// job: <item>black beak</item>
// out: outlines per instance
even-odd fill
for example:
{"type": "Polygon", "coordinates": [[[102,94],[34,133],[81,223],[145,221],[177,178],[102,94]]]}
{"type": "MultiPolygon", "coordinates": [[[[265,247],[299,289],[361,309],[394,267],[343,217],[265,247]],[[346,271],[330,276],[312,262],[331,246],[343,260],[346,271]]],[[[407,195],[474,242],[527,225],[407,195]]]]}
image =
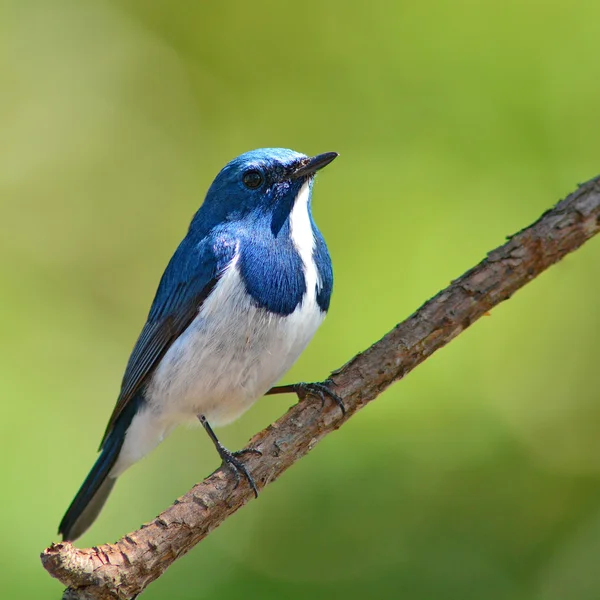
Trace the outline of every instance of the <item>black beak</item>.
{"type": "Polygon", "coordinates": [[[305,159],[299,163],[297,168],[291,173],[291,178],[295,179],[312,175],[317,171],[328,165],[330,163],[339,155],[335,152],[328,152],[326,153],[320,154],[314,157],[305,159]]]}

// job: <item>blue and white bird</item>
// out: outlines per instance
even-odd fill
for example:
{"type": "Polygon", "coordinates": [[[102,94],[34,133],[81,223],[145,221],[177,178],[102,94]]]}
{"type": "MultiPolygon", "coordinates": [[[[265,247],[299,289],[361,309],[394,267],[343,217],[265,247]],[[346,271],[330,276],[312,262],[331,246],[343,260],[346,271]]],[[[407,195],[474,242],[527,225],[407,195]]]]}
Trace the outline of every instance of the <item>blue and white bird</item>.
{"type": "Polygon", "coordinates": [[[217,175],[183,239],[164,272],[146,322],[128,362],[120,393],[101,444],[101,453],[59,525],[64,541],[78,538],[93,523],[119,476],[158,445],[179,424],[199,418],[224,461],[230,465],[238,479],[241,472],[257,494],[256,484],[240,460],[220,444],[210,425],[224,425],[236,419],[264,394],[311,391],[328,394],[343,408],[342,401],[321,384],[297,384],[271,388],[292,366],[320,326],[329,307],[333,281],[332,266],[325,242],[311,215],[311,196],[315,173],[338,157],[333,151],[310,158],[288,149],[269,148],[250,151],[229,162],[217,175]]]}

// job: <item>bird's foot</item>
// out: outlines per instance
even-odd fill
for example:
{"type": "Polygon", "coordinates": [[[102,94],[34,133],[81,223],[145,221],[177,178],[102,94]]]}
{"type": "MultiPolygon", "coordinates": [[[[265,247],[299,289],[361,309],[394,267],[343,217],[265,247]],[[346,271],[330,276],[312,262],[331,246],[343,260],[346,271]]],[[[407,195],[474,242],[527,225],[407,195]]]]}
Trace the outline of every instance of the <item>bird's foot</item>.
{"type": "Polygon", "coordinates": [[[315,395],[321,399],[321,403],[322,409],[325,405],[325,398],[327,397],[335,402],[340,409],[344,417],[346,414],[346,408],[341,397],[334,393],[329,387],[331,380],[327,380],[323,382],[315,382],[311,383],[301,382],[294,384],[273,387],[265,394],[268,395],[286,393],[295,393],[301,401],[305,399],[307,395],[311,394],[315,395]]]}
{"type": "Polygon", "coordinates": [[[222,460],[223,465],[227,465],[234,474],[236,481],[235,487],[237,488],[241,481],[240,473],[244,476],[254,493],[256,498],[258,497],[258,489],[254,480],[247,468],[237,457],[250,453],[254,454],[263,455],[260,450],[252,448],[243,449],[239,451],[230,451],[222,445],[214,433],[204,414],[198,416],[201,423],[207,432],[222,460]]]}
{"type": "Polygon", "coordinates": [[[254,479],[244,464],[236,457],[249,453],[261,455],[263,454],[257,449],[245,449],[238,451],[230,451],[221,445],[217,450],[223,462],[223,464],[228,466],[234,475],[236,482],[235,487],[237,488],[241,481],[240,473],[243,475],[252,489],[256,498],[258,498],[258,489],[254,479]]]}

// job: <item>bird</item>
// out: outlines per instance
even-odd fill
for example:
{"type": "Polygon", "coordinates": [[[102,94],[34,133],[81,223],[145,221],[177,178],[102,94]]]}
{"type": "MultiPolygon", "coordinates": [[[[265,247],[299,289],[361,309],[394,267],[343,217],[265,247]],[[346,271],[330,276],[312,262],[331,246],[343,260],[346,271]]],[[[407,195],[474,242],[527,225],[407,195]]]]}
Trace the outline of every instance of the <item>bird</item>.
{"type": "Polygon", "coordinates": [[[298,358],[313,337],[329,309],[333,285],[332,264],[326,243],[311,214],[311,200],[315,175],[339,155],[333,151],[310,157],[287,148],[261,148],[244,153],[229,162],[216,176],[182,240],[165,269],[145,323],[126,366],[118,399],[105,431],[95,463],[60,522],[58,532],[66,542],[79,538],[97,518],[118,477],[163,441],[177,425],[199,420],[218,451],[221,461],[232,469],[238,486],[242,475],[258,496],[256,483],[236,452],[228,451],[219,441],[212,428],[233,422],[264,394],[295,393],[301,398],[309,392],[332,398],[344,413],[343,401],[324,383],[302,383],[274,386],[298,358]]]}

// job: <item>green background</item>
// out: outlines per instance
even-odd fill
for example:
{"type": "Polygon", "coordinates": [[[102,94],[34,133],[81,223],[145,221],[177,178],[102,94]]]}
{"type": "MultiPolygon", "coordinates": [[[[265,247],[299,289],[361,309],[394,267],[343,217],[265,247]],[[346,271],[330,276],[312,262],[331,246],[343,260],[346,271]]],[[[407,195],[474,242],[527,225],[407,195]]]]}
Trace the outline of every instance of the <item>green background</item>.
{"type": "MultiPolygon", "coordinates": [[[[380,337],[440,289],[599,170],[600,67],[597,1],[476,0],[280,2],[56,1],[0,0],[0,306],[1,488],[0,598],[60,598],[61,586],[40,567],[39,551],[56,539],[57,523],[90,467],[115,400],[126,360],[145,318],[160,275],[216,172],[231,158],[254,147],[281,146],[312,154],[334,150],[342,156],[317,178],[313,210],[333,256],[336,282],[330,314],[314,341],[285,380],[319,380],[380,337]]],[[[600,242],[595,239],[496,309],[349,422],[182,559],[144,593],[144,599],[259,598],[404,598],[414,600],[590,600],[600,598],[600,372],[598,360],[600,242]]],[[[99,520],[80,542],[85,546],[112,541],[150,519],[219,464],[203,431],[182,428],[121,479],[99,520]]],[[[228,447],[237,448],[285,411],[293,397],[267,397],[219,436],[228,447]]]]}

